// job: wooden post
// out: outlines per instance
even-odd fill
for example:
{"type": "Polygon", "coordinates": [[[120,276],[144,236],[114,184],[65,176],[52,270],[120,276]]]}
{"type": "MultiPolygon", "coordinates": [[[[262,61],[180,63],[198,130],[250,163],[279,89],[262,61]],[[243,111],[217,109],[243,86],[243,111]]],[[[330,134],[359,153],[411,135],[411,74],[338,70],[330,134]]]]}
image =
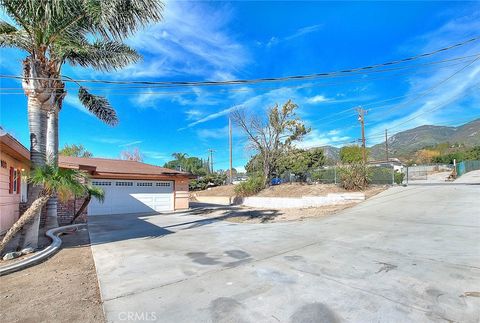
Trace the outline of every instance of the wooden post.
{"type": "Polygon", "coordinates": [[[358,120],[361,124],[362,145],[362,151],[363,163],[365,164],[367,163],[366,148],[365,130],[364,118],[366,112],[363,108],[359,107],[358,109],[357,107],[358,116],[358,120]]]}

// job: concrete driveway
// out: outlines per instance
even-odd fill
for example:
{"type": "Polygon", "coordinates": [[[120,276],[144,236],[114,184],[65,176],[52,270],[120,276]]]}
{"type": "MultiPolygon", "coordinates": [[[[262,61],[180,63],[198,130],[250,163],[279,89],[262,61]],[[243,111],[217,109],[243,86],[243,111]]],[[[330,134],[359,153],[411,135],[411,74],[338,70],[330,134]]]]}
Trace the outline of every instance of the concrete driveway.
{"type": "Polygon", "coordinates": [[[139,215],[91,217],[89,225],[93,252],[107,320],[113,322],[135,321],[184,322],[477,322],[480,318],[480,185],[439,185],[392,188],[353,208],[333,216],[297,222],[269,224],[237,224],[211,219],[207,220],[197,215],[139,215]]]}

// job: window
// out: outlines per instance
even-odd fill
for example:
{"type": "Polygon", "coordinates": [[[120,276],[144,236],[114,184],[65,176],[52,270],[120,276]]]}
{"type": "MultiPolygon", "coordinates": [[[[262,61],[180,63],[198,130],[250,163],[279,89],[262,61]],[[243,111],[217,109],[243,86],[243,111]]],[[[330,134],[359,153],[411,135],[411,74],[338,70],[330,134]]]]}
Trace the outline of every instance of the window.
{"type": "Polygon", "coordinates": [[[155,186],[167,187],[171,186],[171,183],[169,182],[159,182],[155,184],[157,185],[155,186]]]}
{"type": "Polygon", "coordinates": [[[116,182],[116,186],[133,186],[133,182],[116,182]]]}
{"type": "Polygon", "coordinates": [[[97,186],[111,186],[112,183],[108,181],[92,181],[92,185],[97,186]]]}
{"type": "Polygon", "coordinates": [[[18,194],[20,193],[21,185],[21,174],[20,170],[10,167],[9,176],[9,194],[18,194]]]}
{"type": "Polygon", "coordinates": [[[20,181],[18,174],[18,170],[16,169],[14,169],[13,178],[13,193],[19,193],[18,189],[19,187],[19,179],[20,181]]]}
{"type": "Polygon", "coordinates": [[[153,186],[153,183],[151,182],[139,182],[138,181],[137,186],[153,186]]]}

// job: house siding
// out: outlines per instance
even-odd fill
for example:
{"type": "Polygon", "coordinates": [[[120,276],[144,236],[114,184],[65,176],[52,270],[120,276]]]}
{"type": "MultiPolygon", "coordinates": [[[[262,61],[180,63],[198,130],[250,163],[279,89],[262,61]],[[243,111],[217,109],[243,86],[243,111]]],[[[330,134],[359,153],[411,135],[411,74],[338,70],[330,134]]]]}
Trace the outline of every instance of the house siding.
{"type": "Polygon", "coordinates": [[[175,180],[174,201],[175,201],[174,208],[175,210],[179,210],[188,209],[189,207],[189,182],[188,178],[185,178],[181,179],[177,179],[175,180]]]}
{"type": "MultiPolygon", "coordinates": [[[[18,170],[27,169],[28,165],[3,152],[0,152],[0,158],[3,162],[3,167],[0,167],[0,234],[4,233],[18,220],[20,213],[19,206],[22,196],[21,192],[16,192],[10,193],[10,171],[11,167],[18,170]]],[[[22,181],[21,186],[25,185],[25,181],[22,181]]]]}

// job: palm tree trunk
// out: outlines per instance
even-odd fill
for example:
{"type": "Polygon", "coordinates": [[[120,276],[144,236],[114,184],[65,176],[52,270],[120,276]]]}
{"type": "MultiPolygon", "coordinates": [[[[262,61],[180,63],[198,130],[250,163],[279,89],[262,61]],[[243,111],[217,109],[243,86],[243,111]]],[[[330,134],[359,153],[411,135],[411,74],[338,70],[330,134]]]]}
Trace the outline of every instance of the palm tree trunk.
{"type": "Polygon", "coordinates": [[[74,217],[71,221],[70,224],[73,224],[77,218],[81,215],[88,205],[91,200],[92,197],[91,194],[88,194],[81,206],[79,210],[76,213],[74,217]]]}
{"type": "MultiPolygon", "coordinates": [[[[22,84],[25,93],[28,99],[28,116],[30,135],[30,153],[31,169],[45,165],[46,161],[46,140],[47,118],[47,112],[51,107],[51,102],[53,102],[52,92],[52,86],[49,80],[50,74],[45,62],[30,56],[23,61],[24,72],[24,78],[22,84]]],[[[33,218],[32,216],[32,223],[27,223],[24,229],[25,231],[23,246],[36,248],[38,244],[38,235],[40,220],[41,208],[33,218]]],[[[27,205],[32,205],[42,190],[42,186],[28,185],[28,194],[27,205]]]]}
{"type": "Polygon", "coordinates": [[[24,226],[28,223],[39,213],[43,206],[48,202],[49,196],[41,196],[36,199],[20,218],[19,220],[15,222],[13,226],[9,229],[4,237],[0,243],[0,255],[7,245],[13,238],[18,231],[24,226]]]}
{"type": "MultiPolygon", "coordinates": [[[[47,125],[46,148],[46,155],[47,163],[53,165],[58,166],[58,115],[59,109],[56,103],[53,108],[47,112],[47,125]]],[[[46,216],[45,231],[59,226],[58,222],[57,211],[57,207],[58,201],[56,196],[52,196],[47,203],[46,208],[46,216]]]]}

